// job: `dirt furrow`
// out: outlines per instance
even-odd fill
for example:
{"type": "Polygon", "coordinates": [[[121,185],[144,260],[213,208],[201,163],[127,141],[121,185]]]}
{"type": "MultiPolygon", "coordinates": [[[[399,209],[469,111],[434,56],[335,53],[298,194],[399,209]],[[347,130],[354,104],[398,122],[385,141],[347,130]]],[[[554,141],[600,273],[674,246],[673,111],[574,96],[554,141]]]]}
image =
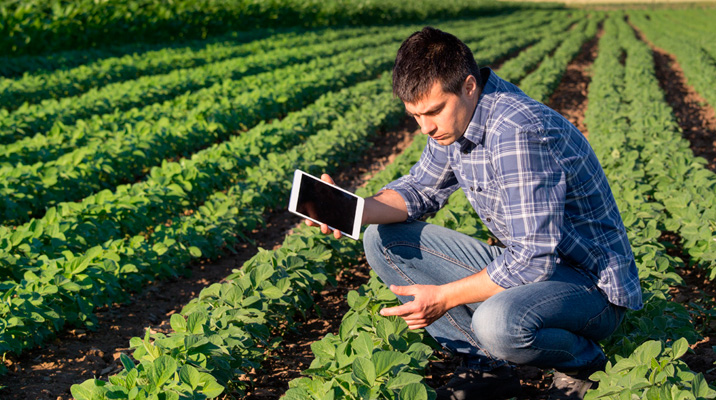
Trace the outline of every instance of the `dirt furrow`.
{"type": "MultiPolygon", "coordinates": [[[[256,253],[257,247],[272,248],[279,246],[285,236],[301,220],[286,211],[277,210],[265,215],[266,226],[251,233],[256,245],[244,243],[233,249],[236,254],[227,254],[216,260],[203,260],[189,268],[190,276],[161,281],[153,282],[132,297],[132,304],[117,305],[97,312],[99,322],[96,330],[74,329],[63,332],[54,340],[41,348],[26,352],[20,357],[11,357],[4,362],[10,371],[0,378],[0,386],[6,386],[0,392],[1,399],[71,400],[70,385],[95,377],[104,379],[120,370],[119,353],[128,351],[129,338],[144,335],[146,327],[155,332],[169,331],[169,317],[177,312],[206,286],[220,281],[256,253]]],[[[334,178],[339,185],[349,188],[355,188],[388,163],[411,142],[416,126],[414,120],[406,118],[399,128],[379,135],[359,162],[339,172],[334,178]]]]}

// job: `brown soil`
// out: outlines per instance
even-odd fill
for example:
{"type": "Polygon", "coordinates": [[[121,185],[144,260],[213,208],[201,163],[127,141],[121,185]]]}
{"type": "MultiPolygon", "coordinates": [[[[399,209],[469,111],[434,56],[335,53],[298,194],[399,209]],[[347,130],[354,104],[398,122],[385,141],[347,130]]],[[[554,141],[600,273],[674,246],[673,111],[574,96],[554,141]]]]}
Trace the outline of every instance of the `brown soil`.
{"type": "MultiPolygon", "coordinates": [[[[206,286],[220,281],[256,253],[257,247],[272,248],[279,246],[285,236],[299,221],[296,216],[285,211],[274,211],[265,216],[266,227],[254,231],[251,236],[256,245],[242,244],[233,249],[237,254],[228,254],[211,261],[203,260],[189,268],[191,276],[149,283],[140,293],[133,295],[131,304],[116,305],[97,311],[99,321],[97,330],[71,329],[60,334],[55,340],[39,349],[31,350],[18,357],[10,357],[5,363],[10,372],[0,378],[0,387],[5,386],[0,392],[2,399],[66,400],[71,398],[70,386],[95,377],[104,379],[120,370],[119,356],[121,352],[128,353],[128,345],[130,337],[143,336],[147,327],[154,332],[169,332],[169,316],[180,311],[183,305],[196,296],[206,286]]],[[[356,187],[393,160],[395,156],[411,143],[416,127],[414,120],[406,118],[400,127],[373,140],[373,144],[358,163],[338,173],[334,178],[337,184],[349,188],[356,187]]],[[[358,287],[367,274],[358,273],[340,277],[338,289],[327,289],[326,294],[336,292],[333,299],[321,307],[327,310],[335,306],[350,287],[358,287]]],[[[316,340],[324,335],[317,332],[305,336],[316,340]]],[[[266,387],[273,387],[274,383],[269,379],[266,387]]],[[[285,343],[293,343],[288,338],[285,343]]]]}
{"type": "Polygon", "coordinates": [[[661,88],[665,93],[666,100],[673,110],[681,128],[683,137],[689,140],[693,154],[704,158],[708,161],[707,168],[716,173],[716,113],[713,107],[709,106],[706,100],[689,85],[678,62],[674,56],[655,46],[645,38],[643,34],[633,27],[639,39],[645,42],[651,47],[655,66],[655,72],[661,88]]]}
{"type": "Polygon", "coordinates": [[[593,63],[597,55],[599,41],[604,31],[600,29],[597,35],[586,43],[584,43],[580,52],[574,60],[568,65],[567,70],[561,82],[558,87],[548,100],[547,105],[556,110],[566,118],[582,132],[584,136],[588,138],[588,132],[584,122],[584,114],[587,108],[588,103],[587,99],[588,87],[591,81],[590,70],[593,63]]]}

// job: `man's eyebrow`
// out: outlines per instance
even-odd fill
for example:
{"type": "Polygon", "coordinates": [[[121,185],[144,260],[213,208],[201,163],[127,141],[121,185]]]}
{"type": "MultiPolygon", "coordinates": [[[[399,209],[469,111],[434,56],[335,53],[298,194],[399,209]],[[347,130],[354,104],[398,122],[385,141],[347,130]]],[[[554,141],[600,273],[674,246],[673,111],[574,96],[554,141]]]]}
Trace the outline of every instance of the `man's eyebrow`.
{"type": "MultiPolygon", "coordinates": [[[[422,114],[425,115],[430,115],[435,114],[442,110],[446,104],[446,102],[441,102],[424,113],[422,114]]],[[[406,113],[410,116],[413,117],[417,115],[412,113],[406,109],[406,113]]]]}

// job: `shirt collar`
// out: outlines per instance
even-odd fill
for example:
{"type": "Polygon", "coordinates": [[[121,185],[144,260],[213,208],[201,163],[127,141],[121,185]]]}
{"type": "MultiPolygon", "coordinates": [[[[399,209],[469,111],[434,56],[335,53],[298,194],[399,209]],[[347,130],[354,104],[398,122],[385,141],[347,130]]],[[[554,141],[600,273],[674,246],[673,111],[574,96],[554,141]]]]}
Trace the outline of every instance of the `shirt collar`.
{"type": "Polygon", "coordinates": [[[469,150],[478,144],[482,143],[490,110],[494,101],[494,93],[498,90],[500,83],[500,78],[488,67],[482,67],[480,72],[483,82],[483,89],[480,95],[475,109],[470,122],[465,132],[456,142],[460,147],[461,150],[469,150]]]}

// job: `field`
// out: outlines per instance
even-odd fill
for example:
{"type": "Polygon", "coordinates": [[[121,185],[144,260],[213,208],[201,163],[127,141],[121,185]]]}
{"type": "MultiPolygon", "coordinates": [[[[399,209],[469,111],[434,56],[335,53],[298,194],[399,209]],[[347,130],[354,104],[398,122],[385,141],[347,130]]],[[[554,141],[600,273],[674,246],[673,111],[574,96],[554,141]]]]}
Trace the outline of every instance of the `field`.
{"type": "MultiPolygon", "coordinates": [[[[456,361],[436,346],[422,330],[410,331],[402,320],[379,316],[378,310],[397,301],[365,264],[361,241],[325,237],[285,211],[294,169],[332,174],[338,183],[366,197],[409,170],[427,142],[391,91],[390,70],[401,41],[427,23],[455,34],[474,51],[477,61],[564,115],[587,136],[606,173],[628,231],[642,283],[645,308],[628,314],[618,331],[601,343],[611,362],[587,398],[716,399],[716,51],[716,9],[707,6],[591,9],[484,2],[364,2],[362,10],[350,2],[301,3],[283,0],[259,9],[240,2],[181,1],[165,8],[141,1],[19,3],[0,0],[0,169],[0,354],[0,398],[7,399],[202,399],[206,398],[285,399],[373,398],[427,399],[449,378],[456,361]]],[[[464,195],[458,191],[444,209],[427,219],[489,242],[494,239],[471,208],[464,195]]],[[[520,366],[525,399],[541,398],[552,377],[548,370],[520,366]]]]}

